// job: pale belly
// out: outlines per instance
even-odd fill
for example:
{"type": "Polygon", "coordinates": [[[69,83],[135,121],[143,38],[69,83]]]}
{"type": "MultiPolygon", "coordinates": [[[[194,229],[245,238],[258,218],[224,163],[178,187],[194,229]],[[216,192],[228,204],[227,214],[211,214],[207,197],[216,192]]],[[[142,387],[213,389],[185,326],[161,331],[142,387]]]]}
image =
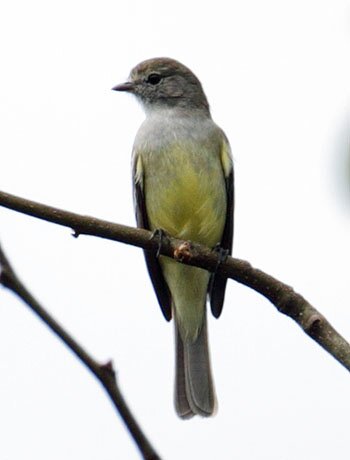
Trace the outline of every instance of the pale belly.
{"type": "Polygon", "coordinates": [[[208,156],[199,157],[177,152],[176,155],[167,155],[163,158],[159,158],[152,164],[147,165],[145,177],[145,195],[148,218],[151,229],[163,229],[172,236],[179,238],[194,241],[212,247],[221,241],[226,218],[227,204],[225,183],[219,156],[213,158],[208,156]]]}

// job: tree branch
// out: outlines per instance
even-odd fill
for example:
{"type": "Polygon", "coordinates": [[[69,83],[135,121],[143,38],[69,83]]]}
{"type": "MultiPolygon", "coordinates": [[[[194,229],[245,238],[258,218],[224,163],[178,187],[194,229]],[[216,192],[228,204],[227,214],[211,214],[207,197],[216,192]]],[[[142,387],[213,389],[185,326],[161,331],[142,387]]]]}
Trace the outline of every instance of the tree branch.
{"type": "Polygon", "coordinates": [[[0,245],[0,284],[17,294],[29,307],[69,348],[80,360],[95,376],[100,382],[105,389],[124,422],[128,430],[138,447],[144,459],[149,460],[160,460],[160,458],[142,431],[127,405],[118,387],[115,372],[111,360],[105,364],[101,364],[95,361],[75,340],[38,302],[25,287],[17,276],[0,245]]]}
{"type": "Polygon", "coordinates": [[[224,262],[220,262],[219,255],[214,251],[200,245],[168,237],[163,239],[158,236],[152,237],[152,233],[146,230],[129,227],[90,217],[69,212],[28,200],[2,192],[0,192],[0,205],[7,208],[73,229],[76,237],[82,234],[91,235],[129,244],[149,250],[155,251],[189,265],[197,266],[212,272],[216,271],[260,293],[273,303],[279,311],[295,320],[307,334],[350,371],[350,345],[331,325],[323,315],[319,312],[289,286],[267,274],[253,267],[246,261],[230,257],[224,262]]]}

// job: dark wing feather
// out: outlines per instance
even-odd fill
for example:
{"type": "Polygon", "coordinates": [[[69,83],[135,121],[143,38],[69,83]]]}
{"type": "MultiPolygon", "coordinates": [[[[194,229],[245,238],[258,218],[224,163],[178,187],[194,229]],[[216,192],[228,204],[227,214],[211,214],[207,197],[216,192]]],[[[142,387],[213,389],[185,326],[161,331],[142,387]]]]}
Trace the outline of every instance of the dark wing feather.
{"type": "MultiPolygon", "coordinates": [[[[154,289],[156,295],[163,314],[166,320],[170,321],[172,316],[171,305],[171,295],[169,289],[165,280],[156,254],[152,251],[144,250],[144,254],[148,270],[154,289]]],[[[137,225],[142,228],[150,230],[148,220],[145,202],[145,199],[142,187],[142,180],[136,181],[135,166],[135,161],[133,168],[134,203],[135,207],[137,225]]]]}
{"type": "MultiPolygon", "coordinates": [[[[226,184],[227,204],[227,209],[226,220],[222,239],[220,245],[221,248],[227,251],[230,256],[232,252],[233,233],[234,225],[234,173],[232,168],[225,180],[226,184]]],[[[209,295],[212,314],[217,318],[219,317],[222,311],[227,281],[227,278],[213,273],[209,287],[209,295]]]]}

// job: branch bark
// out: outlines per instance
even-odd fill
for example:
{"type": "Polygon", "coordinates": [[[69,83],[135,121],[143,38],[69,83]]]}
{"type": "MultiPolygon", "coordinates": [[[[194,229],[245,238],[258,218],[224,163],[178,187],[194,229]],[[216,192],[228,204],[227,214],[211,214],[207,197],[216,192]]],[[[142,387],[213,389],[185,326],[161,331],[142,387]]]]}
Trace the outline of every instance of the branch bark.
{"type": "Polygon", "coordinates": [[[127,405],[123,397],[117,384],[116,375],[111,361],[104,364],[99,363],[92,358],[83,348],[40,304],[25,287],[16,274],[0,245],[0,284],[9,289],[19,296],[22,300],[69,348],[79,359],[95,376],[100,382],[106,391],[120,415],[145,460],[160,460],[160,458],[138,424],[127,405]]]}
{"type": "Polygon", "coordinates": [[[303,330],[307,334],[327,351],[350,372],[350,345],[332,326],[327,319],[299,294],[287,285],[258,269],[253,268],[247,261],[230,257],[224,262],[220,262],[219,256],[216,252],[197,244],[176,239],[171,237],[161,238],[144,229],[138,229],[98,219],[69,212],[15,196],[4,192],[0,192],[0,205],[13,210],[63,226],[72,228],[76,237],[82,234],[91,235],[116,241],[155,251],[189,265],[197,266],[212,272],[216,271],[252,289],[266,297],[281,312],[296,321],[303,330]]]}

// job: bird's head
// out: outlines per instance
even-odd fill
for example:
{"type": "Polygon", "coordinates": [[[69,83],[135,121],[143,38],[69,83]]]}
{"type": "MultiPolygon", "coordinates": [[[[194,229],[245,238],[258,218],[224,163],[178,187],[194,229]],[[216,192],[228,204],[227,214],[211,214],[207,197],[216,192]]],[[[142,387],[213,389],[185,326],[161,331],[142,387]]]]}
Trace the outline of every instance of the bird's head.
{"type": "Polygon", "coordinates": [[[178,61],[168,58],[154,58],[142,62],[132,69],[129,79],[124,83],[118,85],[111,89],[118,91],[125,91],[134,94],[144,106],[146,110],[151,110],[155,108],[169,108],[176,107],[188,109],[202,110],[209,113],[209,105],[201,84],[197,77],[192,72],[192,71],[178,61]]]}

